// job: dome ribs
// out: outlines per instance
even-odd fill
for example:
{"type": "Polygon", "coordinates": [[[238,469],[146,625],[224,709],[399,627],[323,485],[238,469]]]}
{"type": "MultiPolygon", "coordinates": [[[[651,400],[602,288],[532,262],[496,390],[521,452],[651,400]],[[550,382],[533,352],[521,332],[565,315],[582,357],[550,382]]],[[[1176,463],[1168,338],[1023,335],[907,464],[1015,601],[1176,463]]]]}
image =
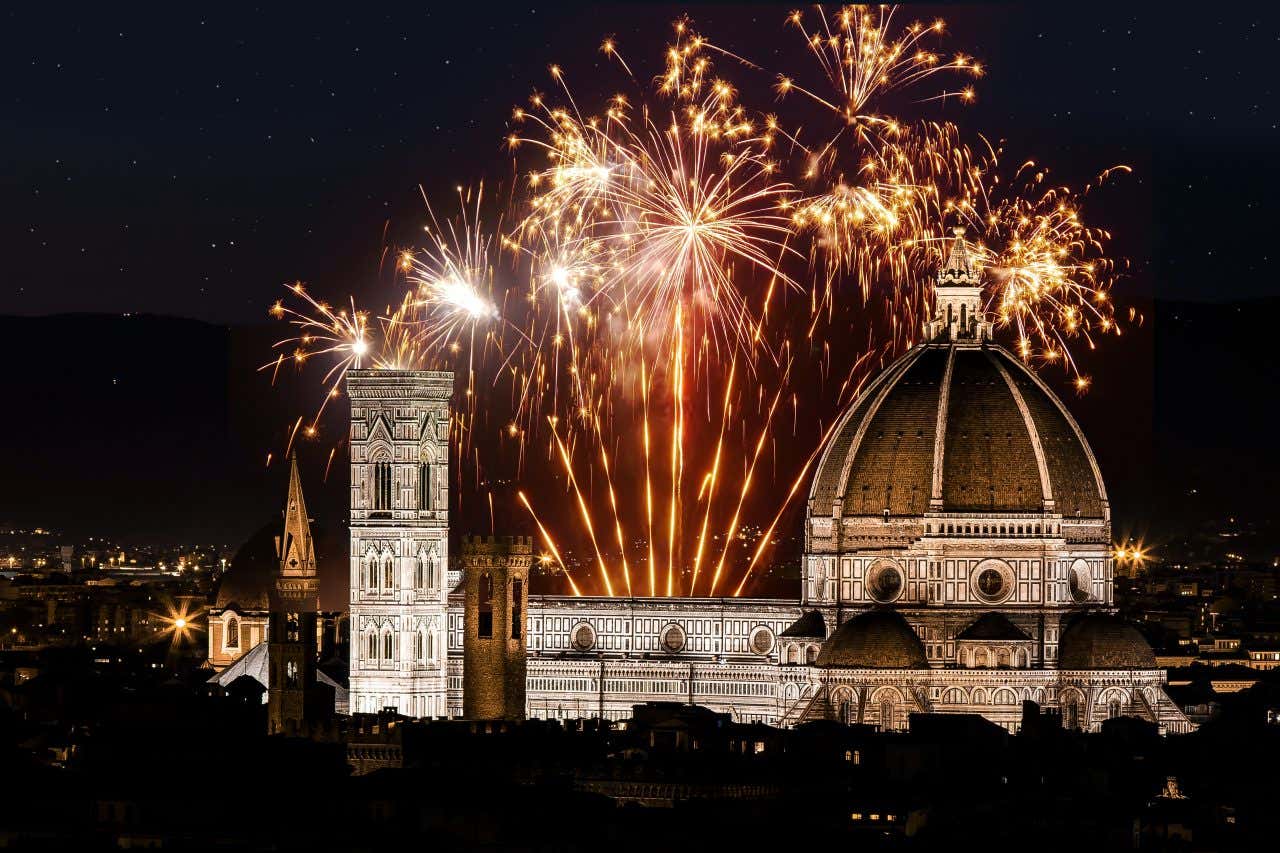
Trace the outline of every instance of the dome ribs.
{"type": "Polygon", "coordinates": [[[919,356],[921,349],[908,354],[884,371],[861,395],[847,411],[843,422],[825,451],[818,467],[810,497],[809,510],[811,515],[824,516],[831,514],[834,502],[846,496],[847,470],[850,456],[857,453],[860,434],[869,414],[878,406],[883,395],[893,388],[899,376],[907,370],[919,356]]]}
{"type": "Polygon", "coordinates": [[[1044,448],[1038,431],[1022,389],[1016,385],[1008,371],[1001,364],[997,355],[993,352],[987,352],[988,358],[997,370],[1009,389],[1019,410],[1033,448],[1042,491],[1043,507],[1047,512],[1054,508],[1053,490],[1044,448]]]}
{"type": "Polygon", "coordinates": [[[1042,486],[1034,448],[1028,433],[1026,422],[1008,385],[982,349],[957,350],[949,396],[949,411],[944,456],[943,496],[944,510],[954,512],[1038,512],[1043,509],[1042,486]]]}
{"type": "Polygon", "coordinates": [[[1108,505],[1097,462],[1070,413],[1048,387],[1009,352],[991,343],[918,346],[889,368],[847,409],[815,473],[809,505],[809,519],[919,517],[929,512],[966,513],[1061,513],[1064,518],[1084,520],[1066,535],[1096,536],[1095,521],[1109,522],[1108,505]]]}
{"type": "Polygon", "coordinates": [[[952,346],[948,348],[946,365],[940,389],[935,425],[931,489],[929,505],[930,510],[941,510],[943,505],[942,476],[944,468],[946,428],[949,406],[949,396],[953,373],[956,347],[952,346]]]}
{"type": "Polygon", "coordinates": [[[1006,369],[1024,400],[1039,435],[1052,485],[1056,510],[1066,517],[1105,518],[1105,492],[1092,455],[1080,432],[1066,412],[1039,380],[1035,378],[1019,363],[1005,354],[1006,369]]]}
{"type": "Polygon", "coordinates": [[[844,509],[846,515],[881,515],[887,510],[890,516],[921,515],[926,511],[931,493],[935,435],[939,394],[948,356],[947,348],[929,348],[903,373],[870,419],[846,478],[844,509]]]}

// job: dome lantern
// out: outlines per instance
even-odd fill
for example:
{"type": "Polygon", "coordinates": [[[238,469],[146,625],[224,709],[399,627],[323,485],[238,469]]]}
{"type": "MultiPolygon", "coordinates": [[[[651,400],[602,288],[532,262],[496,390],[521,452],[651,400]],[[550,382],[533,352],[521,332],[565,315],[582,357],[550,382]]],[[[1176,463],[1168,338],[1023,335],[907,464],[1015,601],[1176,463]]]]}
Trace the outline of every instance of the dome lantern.
{"type": "Polygon", "coordinates": [[[955,227],[953,231],[954,238],[946,258],[939,268],[935,289],[935,306],[933,319],[925,324],[924,334],[926,341],[985,341],[991,338],[992,330],[982,311],[979,271],[974,265],[964,235],[964,227],[955,227]]]}

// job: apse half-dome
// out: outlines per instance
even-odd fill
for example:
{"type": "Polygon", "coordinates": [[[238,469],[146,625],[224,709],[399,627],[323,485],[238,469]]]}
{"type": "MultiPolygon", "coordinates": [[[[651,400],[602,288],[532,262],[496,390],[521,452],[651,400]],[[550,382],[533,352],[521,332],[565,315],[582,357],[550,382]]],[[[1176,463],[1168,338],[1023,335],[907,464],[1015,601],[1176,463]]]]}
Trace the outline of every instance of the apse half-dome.
{"type": "Polygon", "coordinates": [[[1156,657],[1149,643],[1135,627],[1115,615],[1104,613],[1089,613],[1078,617],[1068,625],[1059,642],[1058,666],[1060,670],[1148,670],[1157,668],[1156,657]]]}
{"type": "Polygon", "coordinates": [[[817,662],[818,667],[830,667],[865,669],[927,669],[929,666],[925,650],[917,634],[897,611],[889,609],[875,609],[860,614],[843,623],[822,646],[817,662]]]}

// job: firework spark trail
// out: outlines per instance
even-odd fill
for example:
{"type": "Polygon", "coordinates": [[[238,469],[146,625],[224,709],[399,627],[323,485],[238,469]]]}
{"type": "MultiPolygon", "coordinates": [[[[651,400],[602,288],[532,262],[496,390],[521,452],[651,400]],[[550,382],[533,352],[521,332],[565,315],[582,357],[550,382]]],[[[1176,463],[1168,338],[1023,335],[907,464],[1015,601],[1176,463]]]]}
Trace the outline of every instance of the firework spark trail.
{"type": "Polygon", "coordinates": [[[650,467],[651,447],[648,400],[649,396],[649,377],[646,360],[642,357],[641,363],[642,417],[644,461],[645,475],[645,500],[647,529],[649,584],[651,597],[656,595],[656,558],[653,543],[653,502],[652,483],[650,467]]]}
{"type": "Polygon", "coordinates": [[[626,543],[609,461],[606,442],[600,430],[600,418],[598,412],[591,414],[592,422],[595,428],[595,435],[602,467],[605,477],[611,507],[625,585],[628,597],[633,595],[630,569],[626,554],[626,543]]]}
{"type": "MultiPolygon", "coordinates": [[[[941,55],[920,46],[923,39],[943,33],[944,25],[940,19],[927,26],[915,22],[898,31],[893,23],[898,8],[891,6],[868,7],[848,6],[829,18],[819,5],[816,10],[821,20],[822,33],[806,30],[801,12],[793,12],[787,20],[799,29],[832,88],[844,102],[836,104],[796,84],[792,78],[780,75],[777,87],[781,95],[794,90],[840,116],[850,125],[869,120],[886,123],[891,120],[864,112],[872,101],[896,90],[904,89],[942,72],[963,72],[975,77],[983,75],[982,67],[963,54],[957,54],[949,61],[943,61],[941,55]]],[[[967,88],[958,92],[945,92],[920,101],[945,100],[950,97],[973,99],[973,89],[967,88]]]]}
{"type": "Polygon", "coordinates": [[[785,499],[781,502],[777,511],[765,532],[761,538],[733,593],[733,597],[740,597],[756,564],[771,541],[774,530],[800,487],[804,482],[810,468],[825,446],[841,420],[835,419],[817,443],[797,475],[792,482],[785,499]]]}
{"type": "Polygon", "coordinates": [[[697,541],[689,590],[689,594],[693,595],[696,589],[701,560],[704,550],[716,489],[719,479],[719,470],[724,441],[725,429],[728,424],[736,371],[736,359],[731,364],[726,382],[717,440],[711,468],[705,481],[704,491],[705,510],[697,541]]]}
{"type": "Polygon", "coordinates": [[[523,491],[518,491],[518,498],[527,510],[537,526],[545,544],[569,583],[573,594],[580,597],[581,593],[573,579],[554,541],[535,513],[532,506],[523,491]]]}
{"type": "MultiPolygon", "coordinates": [[[[275,345],[291,348],[295,367],[324,356],[326,399],[311,419],[292,422],[287,443],[312,436],[348,369],[458,366],[457,402],[449,440],[466,464],[458,466],[458,492],[488,501],[490,527],[495,516],[493,474],[482,476],[480,447],[472,443],[506,395],[512,415],[500,421],[501,447],[515,451],[517,477],[526,467],[550,464],[575,496],[567,512],[575,530],[563,540],[589,543],[601,578],[597,586],[614,595],[614,567],[628,596],[639,590],[644,576],[632,577],[628,532],[645,530],[649,595],[696,594],[704,575],[712,596],[725,581],[725,572],[740,572],[732,594],[741,594],[835,423],[832,410],[855,400],[874,363],[892,358],[918,339],[934,273],[952,226],[967,226],[986,306],[1026,361],[1062,365],[1086,388],[1071,345],[1119,332],[1109,294],[1116,264],[1107,255],[1110,234],[1083,222],[1081,192],[1046,183],[1044,168],[1027,163],[1010,175],[1001,167],[1001,151],[979,135],[973,145],[956,122],[902,117],[891,105],[972,99],[971,88],[927,90],[935,79],[981,76],[983,68],[960,52],[944,57],[935,46],[942,23],[902,25],[894,7],[845,7],[809,27],[798,13],[790,19],[821,76],[816,84],[777,74],[677,23],[652,90],[639,81],[611,37],[599,46],[636,90],[592,104],[574,94],[559,66],[550,67],[557,104],[535,93],[507,142],[537,160],[516,167],[527,182],[511,186],[510,231],[480,224],[483,189],[458,192],[459,217],[440,221],[427,203],[426,247],[400,252],[394,280],[406,285],[374,323],[352,303],[338,311],[308,295],[299,283],[271,312],[296,327],[296,335],[275,345]],[[812,409],[817,447],[778,451],[775,411],[785,394],[792,409],[792,435],[812,409]],[[728,552],[749,516],[763,510],[772,519],[743,567],[728,552]],[[799,471],[780,502],[774,495],[755,500],[758,465],[767,452],[777,478],[799,471]],[[742,95],[760,98],[773,82],[787,116],[758,111],[742,95]],[[761,79],[742,87],[716,74],[713,60],[731,59],[745,77],[761,79]],[[594,521],[612,516],[618,555],[603,552],[594,521]],[[797,361],[829,397],[801,392],[790,384],[797,361]]],[[[576,595],[581,591],[527,494],[517,493],[576,595]]],[[[264,367],[275,380],[290,354],[282,351],[264,367]]]]}
{"type": "Polygon", "coordinates": [[[672,596],[676,557],[676,532],[683,464],[683,430],[684,402],[683,395],[684,367],[682,315],[678,306],[675,317],[675,334],[676,348],[671,367],[673,420],[671,432],[671,453],[670,496],[668,514],[668,557],[666,591],[667,596],[672,596]]]}
{"type": "Polygon", "coordinates": [[[553,426],[552,434],[560,454],[568,481],[574,492],[582,521],[590,537],[591,542],[606,590],[606,594],[612,597],[614,593],[613,587],[606,560],[600,549],[592,522],[590,510],[577,481],[571,456],[557,430],[553,426]]]}
{"type": "Polygon", "coordinates": [[[751,456],[743,478],[736,507],[725,533],[725,542],[712,579],[708,593],[708,597],[714,597],[733,538],[736,534],[743,506],[749,491],[757,462],[764,447],[772,420],[786,383],[786,377],[790,371],[790,364],[788,364],[783,379],[779,384],[759,432],[754,452],[751,456]]]}

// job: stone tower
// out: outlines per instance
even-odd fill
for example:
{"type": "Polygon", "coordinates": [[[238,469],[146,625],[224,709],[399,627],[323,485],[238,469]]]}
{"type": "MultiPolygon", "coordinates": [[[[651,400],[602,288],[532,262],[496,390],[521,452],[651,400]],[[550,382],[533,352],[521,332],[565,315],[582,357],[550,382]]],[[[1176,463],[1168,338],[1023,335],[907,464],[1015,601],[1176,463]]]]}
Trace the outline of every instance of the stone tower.
{"type": "Polygon", "coordinates": [[[373,713],[390,707],[407,716],[435,716],[447,714],[446,647],[447,596],[451,585],[448,570],[449,401],[453,387],[453,373],[439,371],[351,370],[345,382],[351,407],[350,430],[350,700],[353,713],[373,713]]]}
{"type": "Polygon", "coordinates": [[[526,644],[528,601],[528,576],[533,554],[532,538],[520,537],[477,537],[464,539],[462,543],[463,578],[465,587],[464,682],[463,714],[470,719],[522,719],[525,714],[526,678],[526,644]]]}
{"type": "Polygon", "coordinates": [[[305,734],[305,720],[313,719],[323,711],[317,704],[321,700],[316,688],[316,619],[319,587],[313,543],[295,454],[292,458],[282,537],[275,538],[280,570],[270,596],[268,698],[269,734],[305,734]]]}

